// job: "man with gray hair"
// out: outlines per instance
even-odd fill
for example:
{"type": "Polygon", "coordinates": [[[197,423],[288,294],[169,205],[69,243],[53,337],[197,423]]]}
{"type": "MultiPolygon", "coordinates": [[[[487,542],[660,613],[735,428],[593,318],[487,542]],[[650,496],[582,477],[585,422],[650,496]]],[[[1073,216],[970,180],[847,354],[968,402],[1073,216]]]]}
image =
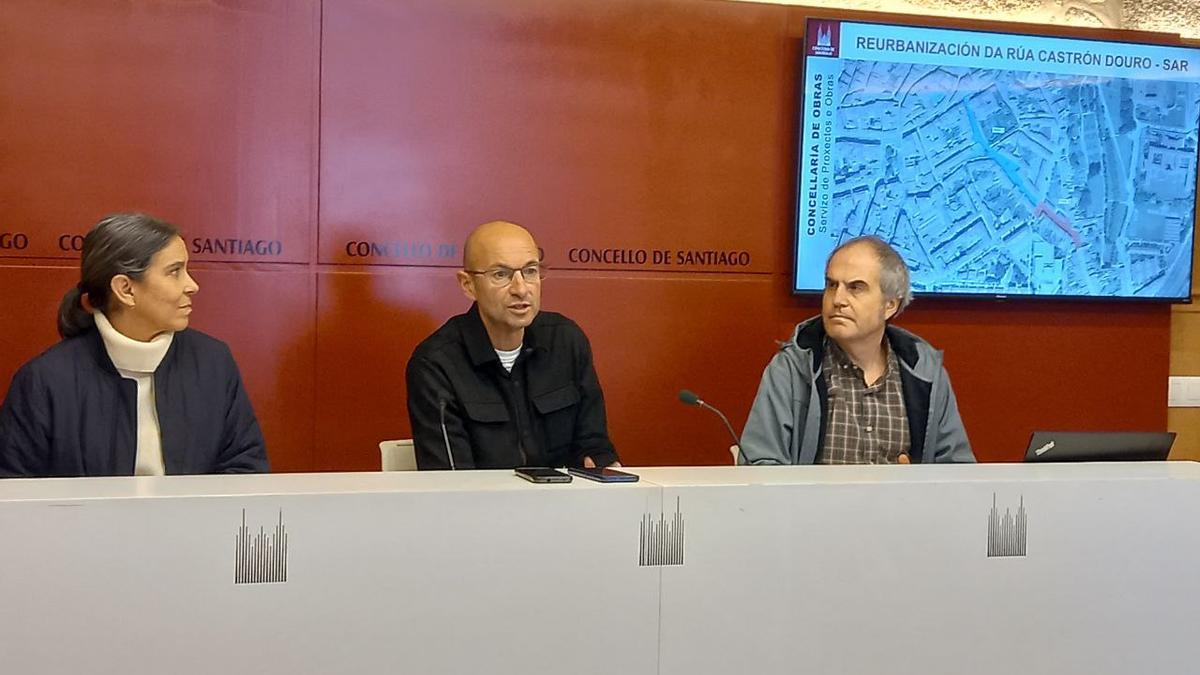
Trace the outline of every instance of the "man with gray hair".
{"type": "Polygon", "coordinates": [[[835,249],[827,261],[821,315],[800,323],[767,366],[741,438],[741,464],[820,464],[967,462],[975,461],[940,352],[912,333],[889,324],[912,300],[908,268],[897,252],[879,237],[865,236],[848,240],[835,249]]]}

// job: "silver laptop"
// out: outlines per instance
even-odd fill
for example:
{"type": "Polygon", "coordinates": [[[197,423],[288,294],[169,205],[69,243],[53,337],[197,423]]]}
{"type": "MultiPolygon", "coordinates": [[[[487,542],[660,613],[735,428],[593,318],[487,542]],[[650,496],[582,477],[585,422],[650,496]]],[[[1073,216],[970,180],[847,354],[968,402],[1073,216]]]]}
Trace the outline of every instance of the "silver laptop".
{"type": "Polygon", "coordinates": [[[1167,459],[1176,434],[1172,432],[1059,432],[1037,431],[1032,434],[1025,456],[1024,462],[1139,461],[1163,461],[1167,459]]]}

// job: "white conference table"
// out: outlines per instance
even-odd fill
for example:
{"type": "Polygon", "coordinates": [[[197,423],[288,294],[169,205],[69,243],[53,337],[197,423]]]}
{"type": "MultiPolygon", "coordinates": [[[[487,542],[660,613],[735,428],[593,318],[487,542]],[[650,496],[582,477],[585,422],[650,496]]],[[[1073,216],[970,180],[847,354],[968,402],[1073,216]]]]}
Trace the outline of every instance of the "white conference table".
{"type": "Polygon", "coordinates": [[[1200,464],[1180,463],[927,466],[635,468],[637,484],[532,485],[506,471],[0,480],[0,672],[9,673],[698,673],[982,673],[1200,673],[1200,464]]]}

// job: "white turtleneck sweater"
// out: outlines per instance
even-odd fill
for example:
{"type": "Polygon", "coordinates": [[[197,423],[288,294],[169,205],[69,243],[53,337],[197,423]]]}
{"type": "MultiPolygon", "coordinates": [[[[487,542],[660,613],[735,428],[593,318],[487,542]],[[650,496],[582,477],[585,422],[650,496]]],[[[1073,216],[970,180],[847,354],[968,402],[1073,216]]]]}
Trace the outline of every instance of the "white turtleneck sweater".
{"type": "Polygon", "coordinates": [[[134,475],[165,475],[165,468],[162,452],[160,428],[156,410],[153,375],[165,356],[173,339],[173,333],[164,333],[147,342],[138,341],[128,337],[116,330],[102,312],[95,312],[95,322],[109,356],[120,375],[124,378],[134,380],[137,386],[137,440],[134,475]]]}

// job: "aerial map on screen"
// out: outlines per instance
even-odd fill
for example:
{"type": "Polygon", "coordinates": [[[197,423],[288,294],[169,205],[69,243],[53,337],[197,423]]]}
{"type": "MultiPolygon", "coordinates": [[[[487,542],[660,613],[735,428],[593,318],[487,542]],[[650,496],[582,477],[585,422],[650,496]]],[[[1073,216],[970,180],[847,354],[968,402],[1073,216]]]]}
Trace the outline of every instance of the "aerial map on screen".
{"type": "Polygon", "coordinates": [[[911,265],[914,291],[959,294],[1171,298],[1189,297],[1200,112],[1200,49],[812,20],[807,35],[798,188],[796,290],[822,289],[824,259],[839,242],[863,234],[876,234],[893,244],[911,265]]]}

